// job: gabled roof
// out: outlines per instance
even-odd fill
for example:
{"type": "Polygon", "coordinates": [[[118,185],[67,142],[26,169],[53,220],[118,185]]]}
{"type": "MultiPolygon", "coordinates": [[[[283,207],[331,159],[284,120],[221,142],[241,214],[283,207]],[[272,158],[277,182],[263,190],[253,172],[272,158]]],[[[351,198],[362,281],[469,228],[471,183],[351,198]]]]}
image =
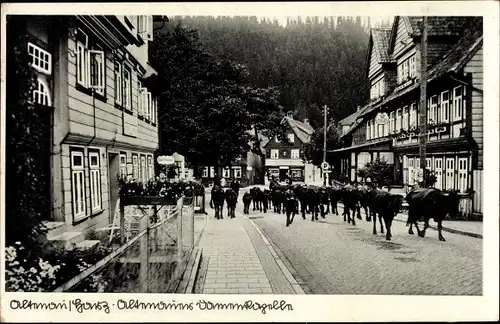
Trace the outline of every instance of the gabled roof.
{"type": "Polygon", "coordinates": [[[373,42],[373,47],[375,51],[376,56],[379,63],[390,63],[394,61],[389,54],[389,41],[391,33],[391,27],[384,27],[380,28],[371,28],[370,42],[373,42]]]}
{"type": "Polygon", "coordinates": [[[296,136],[304,143],[308,143],[312,134],[314,133],[314,130],[311,125],[308,124],[294,119],[290,117],[286,116],[282,119],[282,123],[287,122],[296,136]]]}
{"type": "MultiPolygon", "coordinates": [[[[470,23],[465,30],[461,39],[443,56],[439,62],[429,69],[428,74],[428,82],[431,82],[444,76],[450,73],[457,73],[472,57],[479,49],[481,46],[483,41],[482,24],[482,18],[480,17],[469,20],[470,23]]],[[[358,118],[366,115],[374,111],[392,100],[418,88],[420,84],[416,83],[409,87],[396,92],[391,93],[385,100],[367,109],[360,113],[358,118]]]]}
{"type": "MultiPolygon", "coordinates": [[[[473,17],[455,16],[427,16],[428,34],[429,37],[438,36],[452,36],[459,37],[466,26],[473,17]]],[[[397,27],[400,21],[404,24],[409,36],[413,37],[417,37],[421,36],[420,24],[423,20],[423,16],[396,16],[394,20],[390,36],[388,52],[390,54],[393,50],[397,32],[397,27]]]]}
{"type": "Polygon", "coordinates": [[[374,106],[378,106],[379,101],[381,100],[373,100],[375,101],[371,101],[363,107],[361,108],[355,113],[347,117],[352,117],[353,121],[353,122],[348,130],[340,137],[344,137],[349,135],[354,131],[362,124],[362,120],[359,118],[362,116],[370,109],[374,106]]]}
{"type": "Polygon", "coordinates": [[[357,111],[349,115],[343,119],[338,122],[339,125],[344,126],[349,126],[353,124],[359,115],[359,114],[361,111],[361,109],[358,109],[357,111]]]}

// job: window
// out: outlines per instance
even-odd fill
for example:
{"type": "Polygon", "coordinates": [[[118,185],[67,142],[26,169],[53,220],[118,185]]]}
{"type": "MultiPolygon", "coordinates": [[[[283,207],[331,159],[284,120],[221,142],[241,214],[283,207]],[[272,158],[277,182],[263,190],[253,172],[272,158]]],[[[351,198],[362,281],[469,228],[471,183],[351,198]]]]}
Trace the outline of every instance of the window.
{"type": "Polygon", "coordinates": [[[271,159],[278,159],[279,157],[279,150],[275,149],[272,149],[271,152],[271,159]]]}
{"type": "Polygon", "coordinates": [[[114,93],[115,97],[115,101],[117,104],[122,105],[123,92],[122,91],[122,66],[120,63],[116,62],[114,64],[115,68],[114,69],[115,76],[114,93]]]}
{"type": "Polygon", "coordinates": [[[370,127],[371,121],[368,121],[366,125],[366,139],[369,140],[371,139],[371,132],[370,127]]]}
{"type": "Polygon", "coordinates": [[[203,168],[202,177],[207,178],[208,176],[208,167],[205,167],[203,168]]]}
{"type": "Polygon", "coordinates": [[[403,118],[402,127],[404,130],[408,130],[409,117],[408,106],[404,106],[406,107],[403,107],[403,118]]]}
{"type": "Polygon", "coordinates": [[[151,16],[139,16],[138,19],[138,33],[147,41],[152,41],[153,39],[153,17],[151,16]]]}
{"type": "Polygon", "coordinates": [[[280,143],[280,141],[276,135],[275,137],[275,141],[276,143],[280,143]]]}
{"type": "Polygon", "coordinates": [[[133,176],[134,178],[137,182],[140,181],[139,174],[139,167],[138,156],[135,154],[132,155],[133,176]]]}
{"type": "Polygon", "coordinates": [[[462,193],[466,192],[467,191],[468,179],[468,168],[467,163],[468,165],[468,159],[466,158],[459,158],[458,161],[458,190],[462,193]]]}
{"type": "Polygon", "coordinates": [[[154,176],[154,171],[153,158],[150,154],[147,159],[148,159],[148,167],[149,175],[148,173],[149,179],[153,179],[155,175],[154,176]]]}
{"type": "Polygon", "coordinates": [[[242,177],[242,171],[241,167],[235,167],[234,170],[234,178],[237,178],[238,179],[242,177]]]}
{"type": "Polygon", "coordinates": [[[71,162],[71,168],[72,190],[72,200],[74,219],[76,221],[81,219],[86,216],[85,187],[84,160],[84,156],[83,152],[79,151],[72,151],[70,156],[71,162]]]}
{"type": "Polygon", "coordinates": [[[223,169],[223,178],[230,178],[230,169],[227,167],[223,169]]]}
{"type": "Polygon", "coordinates": [[[409,63],[407,59],[404,63],[403,61],[403,68],[402,66],[403,72],[403,80],[404,82],[407,78],[408,80],[409,72],[409,63]]]}
{"type": "Polygon", "coordinates": [[[436,177],[435,189],[436,188],[441,190],[442,188],[443,190],[442,185],[443,180],[442,177],[443,177],[442,166],[443,161],[442,158],[435,158],[435,164],[434,173],[436,177]]]}
{"type": "Polygon", "coordinates": [[[215,175],[215,167],[210,167],[210,177],[212,177],[212,179],[215,175]]]}
{"type": "Polygon", "coordinates": [[[294,159],[299,159],[300,157],[300,153],[299,149],[292,149],[291,152],[291,158],[294,159]]]}
{"type": "Polygon", "coordinates": [[[152,100],[152,104],[151,121],[152,123],[156,124],[157,120],[157,100],[156,98],[152,100]]]}
{"type": "Polygon", "coordinates": [[[376,138],[376,134],[375,121],[373,120],[372,119],[370,124],[371,126],[371,137],[372,139],[376,138]]]}
{"type": "Polygon", "coordinates": [[[410,109],[410,127],[415,127],[418,125],[417,116],[417,108],[416,103],[412,103],[410,109]]]}
{"type": "Polygon", "coordinates": [[[140,164],[141,174],[140,176],[141,180],[143,183],[144,184],[148,181],[147,170],[146,161],[146,157],[145,155],[141,155],[140,160],[140,164]]]}
{"type": "Polygon", "coordinates": [[[426,169],[428,170],[432,170],[431,163],[431,158],[426,158],[426,169]]]}
{"type": "Polygon", "coordinates": [[[37,81],[37,87],[33,92],[33,99],[34,103],[41,104],[41,105],[52,106],[51,97],[47,83],[40,77],[39,77],[37,81]]]}
{"type": "Polygon", "coordinates": [[[395,128],[394,117],[395,114],[393,110],[391,113],[390,111],[389,117],[390,115],[389,120],[389,128],[391,132],[394,132],[395,128]]]}
{"type": "Polygon", "coordinates": [[[294,134],[288,134],[288,140],[292,143],[294,143],[294,134]]]}
{"type": "Polygon", "coordinates": [[[96,93],[104,95],[105,85],[105,58],[103,50],[97,47],[94,49],[89,49],[88,37],[82,30],[78,29],[77,36],[76,52],[77,64],[77,83],[86,88],[94,89],[96,93]]]}
{"type": "Polygon", "coordinates": [[[450,121],[449,120],[450,109],[449,100],[449,91],[445,91],[441,93],[441,121],[446,122],[450,121]]]}
{"type": "Polygon", "coordinates": [[[52,57],[50,53],[28,41],[28,52],[32,59],[31,66],[39,72],[44,74],[51,75],[51,66],[52,60],[51,62],[52,57]]]}
{"type": "Polygon", "coordinates": [[[410,78],[412,78],[416,76],[416,57],[414,54],[409,60],[409,74],[410,78]]]}
{"type": "Polygon", "coordinates": [[[431,122],[437,122],[437,111],[438,97],[435,95],[430,98],[430,104],[428,112],[428,121],[431,122]]]}
{"type": "Polygon", "coordinates": [[[402,118],[401,113],[401,109],[397,109],[396,114],[396,129],[397,133],[402,127],[401,120],[402,118]]]}
{"type": "Polygon", "coordinates": [[[415,171],[414,162],[414,158],[409,158],[408,161],[408,184],[410,185],[414,185],[415,179],[415,171]]]}
{"type": "Polygon", "coordinates": [[[123,69],[123,77],[122,92],[123,96],[122,103],[123,107],[129,110],[132,110],[132,99],[131,74],[131,70],[128,66],[124,66],[123,69]]]}
{"type": "Polygon", "coordinates": [[[127,165],[126,161],[127,157],[125,152],[121,152],[120,155],[120,176],[122,177],[126,177],[127,175],[127,165]]]}
{"type": "Polygon", "coordinates": [[[455,168],[454,163],[455,162],[454,158],[446,158],[446,189],[454,189],[454,182],[455,178],[454,176],[455,172],[455,168]]]}
{"type": "Polygon", "coordinates": [[[91,208],[92,212],[96,211],[101,209],[101,184],[100,161],[100,151],[89,151],[89,158],[90,180],[90,194],[91,208]]]}
{"type": "Polygon", "coordinates": [[[378,137],[383,137],[384,135],[384,126],[383,124],[379,124],[377,125],[378,131],[378,137]]]}
{"type": "Polygon", "coordinates": [[[462,87],[460,86],[455,88],[454,87],[453,94],[454,95],[453,99],[454,119],[455,121],[462,120],[463,116],[463,106],[462,87]]]}

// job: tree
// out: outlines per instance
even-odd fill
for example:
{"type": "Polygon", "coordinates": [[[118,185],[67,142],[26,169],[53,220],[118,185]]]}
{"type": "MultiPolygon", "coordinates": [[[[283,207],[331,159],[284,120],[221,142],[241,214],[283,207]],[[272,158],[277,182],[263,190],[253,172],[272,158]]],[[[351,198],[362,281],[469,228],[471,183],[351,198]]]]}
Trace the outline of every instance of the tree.
{"type": "Polygon", "coordinates": [[[178,24],[174,27],[170,26],[156,35],[150,50],[152,64],[158,69],[159,73],[155,82],[159,87],[160,98],[158,103],[160,142],[162,153],[171,154],[175,152],[181,154],[195,166],[204,165],[214,166],[218,175],[219,166],[227,166],[237,158],[247,153],[250,148],[249,142],[253,139],[258,142],[258,136],[252,137],[248,132],[252,126],[265,133],[276,134],[280,132],[279,124],[282,110],[277,101],[278,94],[273,88],[262,89],[251,86],[248,72],[245,66],[227,59],[217,58],[205,51],[200,42],[196,31],[178,24]]]}
{"type": "Polygon", "coordinates": [[[392,167],[386,160],[377,158],[377,159],[373,161],[366,164],[365,167],[358,170],[358,175],[366,181],[368,177],[371,182],[379,188],[390,185],[392,177],[391,174],[393,170],[392,167]]]}
{"type": "Polygon", "coordinates": [[[28,38],[25,33],[25,28],[22,17],[14,16],[7,16],[7,57],[6,108],[5,195],[6,237],[6,246],[13,245],[18,240],[29,249],[37,245],[38,239],[47,232],[41,222],[50,211],[46,199],[44,177],[40,173],[42,160],[39,146],[44,134],[43,127],[39,127],[43,111],[33,103],[33,91],[36,85],[36,76],[30,65],[30,59],[27,48],[28,38]]]}
{"type": "MultiPolygon", "coordinates": [[[[306,146],[305,153],[305,159],[315,165],[320,166],[323,161],[324,137],[324,128],[318,128],[313,134],[310,141],[306,146]]],[[[327,150],[332,150],[341,147],[340,136],[338,129],[335,126],[335,122],[332,120],[327,128],[327,150]]]]}

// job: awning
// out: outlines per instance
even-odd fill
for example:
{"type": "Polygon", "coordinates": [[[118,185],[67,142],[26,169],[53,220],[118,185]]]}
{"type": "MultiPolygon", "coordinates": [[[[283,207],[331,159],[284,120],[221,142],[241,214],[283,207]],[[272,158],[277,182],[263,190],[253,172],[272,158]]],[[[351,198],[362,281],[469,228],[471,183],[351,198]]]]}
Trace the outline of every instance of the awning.
{"type": "Polygon", "coordinates": [[[352,146],[335,150],[326,151],[329,153],[334,153],[345,152],[363,148],[365,148],[370,151],[384,151],[391,150],[391,145],[392,139],[388,138],[389,139],[378,140],[380,141],[366,143],[355,146],[352,146]],[[390,144],[387,146],[381,147],[377,147],[378,145],[382,145],[383,144],[390,144]]]}

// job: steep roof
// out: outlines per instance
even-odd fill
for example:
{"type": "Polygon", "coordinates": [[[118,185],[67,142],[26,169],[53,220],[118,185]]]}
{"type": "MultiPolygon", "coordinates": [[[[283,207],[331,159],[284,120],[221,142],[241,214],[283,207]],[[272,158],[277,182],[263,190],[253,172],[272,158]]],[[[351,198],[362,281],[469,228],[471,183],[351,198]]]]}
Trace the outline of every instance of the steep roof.
{"type": "Polygon", "coordinates": [[[378,106],[379,101],[381,100],[374,100],[376,101],[371,101],[363,107],[359,109],[360,110],[355,113],[347,117],[352,117],[353,123],[352,123],[350,128],[340,137],[343,137],[348,136],[350,134],[355,130],[362,124],[362,120],[358,119],[362,116],[370,109],[374,106],[378,106]]]}
{"type": "Polygon", "coordinates": [[[361,109],[358,109],[357,111],[349,115],[343,119],[338,122],[339,125],[344,126],[349,126],[353,124],[359,115],[359,114],[361,111],[361,109]]]}
{"type": "Polygon", "coordinates": [[[389,63],[394,61],[389,54],[389,43],[391,32],[391,27],[382,27],[380,28],[371,28],[371,36],[375,53],[379,63],[389,63]]]}
{"type": "MultiPolygon", "coordinates": [[[[456,73],[466,64],[479,49],[481,47],[483,39],[482,30],[482,20],[479,16],[479,18],[469,20],[470,23],[465,30],[462,37],[441,59],[438,63],[429,69],[428,74],[428,83],[442,77],[449,73],[456,73]]],[[[416,89],[419,88],[420,83],[416,83],[409,87],[392,93],[387,98],[379,103],[362,112],[359,117],[366,115],[374,111],[383,105],[400,96],[416,89]]]]}
{"type": "MultiPolygon", "coordinates": [[[[463,17],[441,16],[431,16],[427,18],[428,28],[428,36],[459,36],[467,24],[470,17],[463,17]]],[[[408,20],[410,28],[409,33],[415,36],[421,36],[421,31],[419,25],[419,23],[423,21],[423,16],[411,16],[409,17],[403,17],[403,19],[408,20]]]]}
{"type": "Polygon", "coordinates": [[[287,122],[296,136],[304,143],[308,143],[310,139],[310,137],[314,132],[314,128],[313,130],[312,126],[306,123],[299,121],[287,116],[285,116],[282,122],[287,122]]]}

